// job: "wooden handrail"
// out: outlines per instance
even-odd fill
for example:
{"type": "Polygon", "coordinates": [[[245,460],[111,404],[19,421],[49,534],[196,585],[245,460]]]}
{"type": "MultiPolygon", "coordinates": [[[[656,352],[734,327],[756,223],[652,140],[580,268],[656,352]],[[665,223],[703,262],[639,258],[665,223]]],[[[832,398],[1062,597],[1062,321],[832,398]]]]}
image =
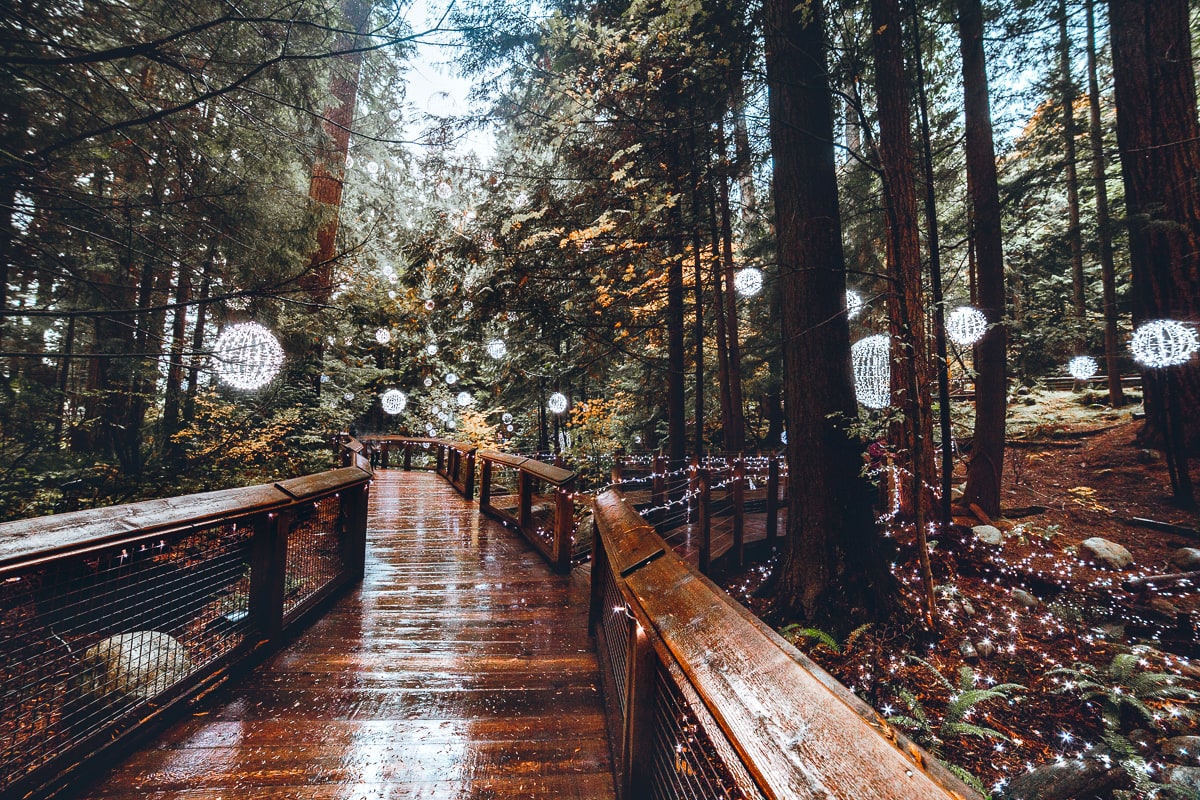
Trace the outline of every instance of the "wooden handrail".
{"type": "Polygon", "coordinates": [[[479,506],[482,511],[517,529],[547,560],[556,571],[565,572],[570,570],[574,547],[574,505],[572,489],[577,476],[572,471],[524,457],[488,450],[477,453],[480,464],[480,491],[479,506]],[[517,484],[511,494],[503,495],[495,490],[494,471],[497,466],[517,471],[517,484]],[[545,483],[553,489],[549,497],[535,491],[537,482],[545,483]],[[502,496],[513,497],[516,503],[501,503],[495,499],[502,496]],[[548,510],[551,521],[548,528],[544,519],[548,510]],[[549,502],[550,508],[544,508],[545,502],[549,502]],[[535,500],[543,501],[535,506],[535,500]]]}
{"type": "Polygon", "coordinates": [[[362,438],[369,449],[380,448],[380,467],[389,469],[392,449],[400,449],[403,459],[403,469],[431,469],[431,467],[414,467],[412,457],[417,448],[431,451],[436,460],[432,469],[447,479],[462,496],[469,500],[473,497],[475,482],[475,465],[477,446],[457,441],[434,438],[397,435],[375,435],[362,438]]]}
{"type": "Polygon", "coordinates": [[[353,438],[341,444],[346,458],[358,464],[269,484],[160,499],[0,524],[0,582],[7,611],[0,620],[0,678],[4,685],[0,738],[16,746],[0,750],[0,795],[18,797],[51,795],[92,764],[102,763],[169,717],[171,712],[281,644],[287,631],[302,625],[340,589],[362,578],[365,559],[366,514],[371,471],[353,438]]]}
{"type": "Polygon", "coordinates": [[[889,800],[976,798],[974,792],[829,675],[681,559],[617,491],[607,491],[594,500],[597,537],[592,572],[591,624],[598,652],[621,798],[651,796],[654,783],[673,779],[655,747],[680,748],[664,757],[668,765],[695,758],[687,770],[720,763],[719,781],[749,797],[782,798],[826,797],[889,800]],[[667,701],[683,707],[695,730],[676,730],[654,710],[667,701]]]}

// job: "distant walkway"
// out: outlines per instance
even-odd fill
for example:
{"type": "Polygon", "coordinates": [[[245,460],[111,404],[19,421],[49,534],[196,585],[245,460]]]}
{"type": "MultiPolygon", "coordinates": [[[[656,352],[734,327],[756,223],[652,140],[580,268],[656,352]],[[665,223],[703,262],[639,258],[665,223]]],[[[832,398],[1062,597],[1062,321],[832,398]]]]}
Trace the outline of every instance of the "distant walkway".
{"type": "Polygon", "coordinates": [[[521,538],[479,514],[476,506],[461,499],[444,480],[429,472],[379,471],[371,492],[365,581],[295,641],[238,684],[207,700],[200,712],[179,723],[78,796],[88,798],[231,800],[330,800],[542,798],[605,800],[614,794],[596,660],[587,632],[588,585],[578,576],[556,576],[521,538]]]}

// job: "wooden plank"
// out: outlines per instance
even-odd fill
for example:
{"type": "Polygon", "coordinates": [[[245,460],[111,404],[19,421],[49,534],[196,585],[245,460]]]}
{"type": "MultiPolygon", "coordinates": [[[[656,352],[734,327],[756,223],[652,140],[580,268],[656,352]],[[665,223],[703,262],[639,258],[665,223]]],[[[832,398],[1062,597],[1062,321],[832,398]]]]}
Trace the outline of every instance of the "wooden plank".
{"type": "Polygon", "coordinates": [[[346,490],[371,478],[371,473],[353,466],[276,482],[275,486],[293,499],[302,500],[336,491],[346,490]]]}
{"type": "Polygon", "coordinates": [[[632,574],[626,582],[644,614],[738,751],[772,798],[871,798],[903,800],[975,797],[968,788],[952,779],[931,776],[921,765],[927,756],[905,753],[892,743],[893,733],[886,722],[876,716],[877,726],[869,726],[855,709],[797,661],[785,647],[763,636],[758,628],[732,607],[734,603],[693,572],[671,552],[632,574]]]}

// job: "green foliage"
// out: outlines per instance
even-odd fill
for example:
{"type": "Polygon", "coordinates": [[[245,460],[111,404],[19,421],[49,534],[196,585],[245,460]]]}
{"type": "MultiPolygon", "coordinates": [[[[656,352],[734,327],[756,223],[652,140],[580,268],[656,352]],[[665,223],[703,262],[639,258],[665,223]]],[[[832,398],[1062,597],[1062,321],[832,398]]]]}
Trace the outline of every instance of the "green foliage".
{"type": "Polygon", "coordinates": [[[841,653],[841,647],[832,635],[820,629],[803,626],[793,623],[780,628],[779,633],[785,638],[797,646],[801,641],[815,642],[816,646],[824,646],[836,653],[841,653]]]}
{"type": "Polygon", "coordinates": [[[1168,673],[1148,671],[1149,664],[1144,651],[1118,652],[1108,665],[1078,664],[1053,670],[1049,674],[1060,681],[1057,692],[1078,694],[1083,700],[1097,705],[1106,730],[1126,731],[1141,725],[1165,724],[1182,730],[1197,719],[1197,713],[1193,706],[1200,702],[1200,694],[1182,677],[1168,673]]]}

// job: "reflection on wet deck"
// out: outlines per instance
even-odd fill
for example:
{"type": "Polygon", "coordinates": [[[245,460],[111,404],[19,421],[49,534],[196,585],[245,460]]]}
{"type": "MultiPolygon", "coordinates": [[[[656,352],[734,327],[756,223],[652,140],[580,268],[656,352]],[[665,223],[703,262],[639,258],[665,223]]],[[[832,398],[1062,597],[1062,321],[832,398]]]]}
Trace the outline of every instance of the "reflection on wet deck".
{"type": "Polygon", "coordinates": [[[580,575],[556,576],[522,539],[486,518],[432,473],[380,471],[371,492],[366,575],[361,588],[341,599],[325,616],[236,687],[202,701],[198,710],[78,795],[84,798],[181,798],[363,800],[390,798],[573,798],[601,800],[615,796],[595,659],[586,631],[588,587],[580,575]]]}

